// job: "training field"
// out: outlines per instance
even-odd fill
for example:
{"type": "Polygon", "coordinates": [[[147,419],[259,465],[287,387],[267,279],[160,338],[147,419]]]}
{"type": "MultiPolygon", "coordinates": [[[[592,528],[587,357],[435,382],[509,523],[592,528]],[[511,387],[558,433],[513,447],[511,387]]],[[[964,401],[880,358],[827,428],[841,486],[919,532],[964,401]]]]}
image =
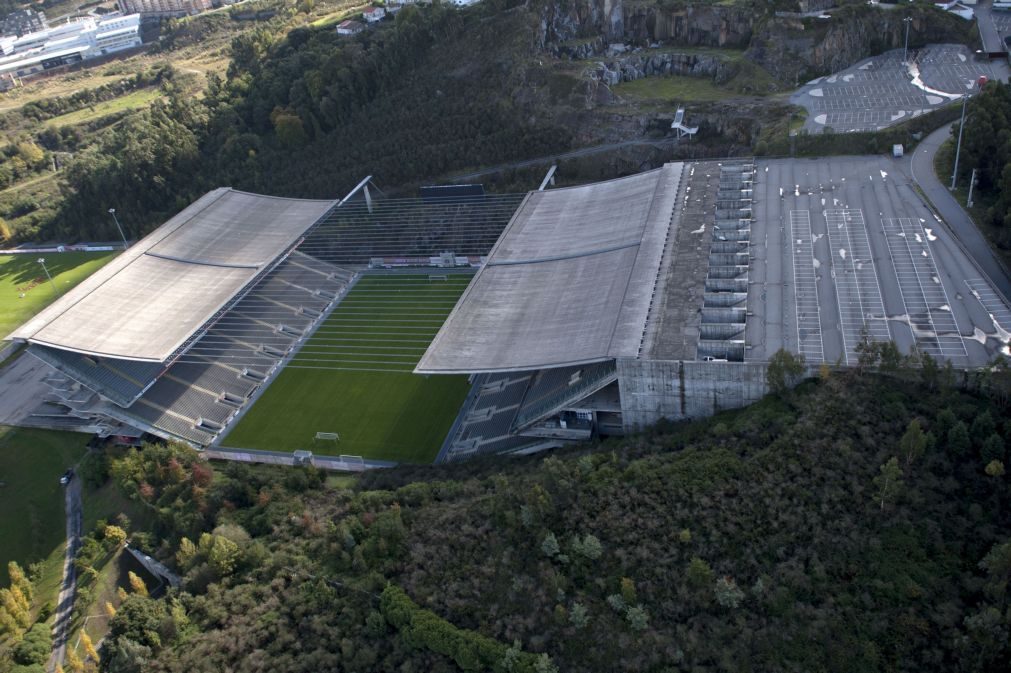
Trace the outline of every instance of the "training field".
{"type": "Polygon", "coordinates": [[[8,585],[7,562],[16,560],[27,568],[27,564],[44,559],[65,539],[64,495],[58,479],[65,470],[78,462],[85,453],[90,436],[82,434],[0,426],[0,540],[0,586],[8,585]]]}
{"type": "Polygon", "coordinates": [[[116,256],[114,252],[65,252],[56,253],[0,255],[0,339],[7,335],[54,300],[57,295],[37,260],[43,258],[60,294],[64,293],[116,256]]]}
{"type": "Polygon", "coordinates": [[[471,279],[470,275],[448,275],[445,280],[432,280],[426,275],[366,275],[361,279],[223,442],[223,446],[288,451],[305,448],[320,454],[348,454],[377,459],[423,463],[433,461],[469,390],[466,376],[417,376],[411,372],[471,279]],[[316,432],[339,432],[340,442],[313,441],[316,432]]]}

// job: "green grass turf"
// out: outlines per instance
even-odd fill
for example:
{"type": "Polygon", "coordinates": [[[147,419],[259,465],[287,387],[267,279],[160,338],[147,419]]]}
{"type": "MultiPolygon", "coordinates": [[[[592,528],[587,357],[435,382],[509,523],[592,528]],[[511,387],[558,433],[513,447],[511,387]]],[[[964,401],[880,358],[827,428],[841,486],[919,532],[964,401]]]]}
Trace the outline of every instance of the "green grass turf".
{"type": "Polygon", "coordinates": [[[65,252],[61,253],[0,255],[0,338],[4,337],[41,310],[58,296],[37,260],[42,256],[55,284],[61,294],[70,289],[113,258],[116,252],[65,252]]]}
{"type": "Polygon", "coordinates": [[[164,95],[158,88],[153,87],[138,90],[85,108],[49,119],[44,124],[52,127],[69,126],[86,123],[116,113],[131,109],[138,109],[149,106],[164,95]]]}
{"type": "Polygon", "coordinates": [[[222,443],[226,446],[286,451],[309,449],[320,454],[348,454],[393,461],[423,463],[433,461],[469,389],[465,376],[420,376],[410,373],[469,282],[470,276],[449,277],[447,281],[429,281],[427,276],[365,276],[359,282],[222,443]],[[312,442],[318,431],[340,433],[340,443],[312,442]]]}
{"type": "Polygon", "coordinates": [[[59,483],[60,475],[84,456],[90,436],[84,434],[0,426],[0,506],[0,585],[6,586],[8,582],[7,563],[13,559],[25,567],[30,563],[47,558],[65,539],[65,515],[63,489],[59,483]]]}

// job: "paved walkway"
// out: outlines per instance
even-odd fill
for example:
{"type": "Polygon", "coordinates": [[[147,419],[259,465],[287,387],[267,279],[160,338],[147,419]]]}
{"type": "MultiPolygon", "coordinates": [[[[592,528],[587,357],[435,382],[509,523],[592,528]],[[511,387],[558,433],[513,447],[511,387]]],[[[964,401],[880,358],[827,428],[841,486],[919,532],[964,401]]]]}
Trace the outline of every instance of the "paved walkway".
{"type": "Polygon", "coordinates": [[[1011,275],[1001,261],[996,257],[987,240],[954,196],[936,175],[933,167],[934,157],[939,147],[950,135],[950,125],[945,125],[940,129],[933,132],[920,143],[910,157],[910,168],[913,179],[920,187],[936,211],[946,223],[962,247],[968,252],[970,257],[1006,298],[1011,298],[1011,275]]]}
{"type": "MultiPolygon", "coordinates": [[[[291,466],[295,464],[293,453],[240,448],[224,447],[206,448],[202,453],[207,459],[226,460],[241,462],[274,464],[291,466]]],[[[395,467],[397,462],[365,459],[354,456],[328,456],[313,454],[313,465],[318,468],[328,470],[350,472],[360,472],[372,469],[395,467]]]]}
{"type": "Polygon", "coordinates": [[[57,602],[56,616],[53,627],[53,650],[46,669],[51,673],[55,670],[57,664],[64,661],[75,597],[77,580],[74,562],[79,549],[82,519],[81,484],[79,477],[74,477],[65,488],[66,524],[67,545],[64,562],[63,579],[57,602]]]}

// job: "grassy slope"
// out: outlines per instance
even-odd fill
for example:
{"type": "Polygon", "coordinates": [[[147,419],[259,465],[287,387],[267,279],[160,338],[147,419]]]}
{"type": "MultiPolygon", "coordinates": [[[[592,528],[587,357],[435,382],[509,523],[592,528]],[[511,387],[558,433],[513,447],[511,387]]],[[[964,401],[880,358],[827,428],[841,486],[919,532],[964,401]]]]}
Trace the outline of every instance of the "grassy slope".
{"type": "Polygon", "coordinates": [[[298,355],[293,364],[306,367],[333,366],[342,370],[287,368],[223,442],[228,446],[287,451],[310,448],[318,453],[362,455],[369,458],[429,463],[435,456],[469,388],[464,376],[415,376],[411,371],[465,286],[470,277],[435,283],[396,277],[362,279],[298,355]],[[311,441],[317,431],[340,433],[340,443],[311,441]],[[401,338],[409,329],[418,341],[410,345],[390,346],[389,337],[401,338]],[[431,313],[424,327],[415,322],[424,310],[431,313]],[[371,369],[389,369],[398,371],[367,371],[371,369]]]}
{"type": "MultiPolygon", "coordinates": [[[[56,295],[37,261],[39,254],[0,256],[0,337],[5,336],[54,300],[56,295]],[[22,291],[26,297],[19,298],[22,291]]],[[[113,258],[116,253],[102,252],[66,252],[43,255],[48,269],[61,293],[67,291],[113,258]]]]}
{"type": "Polygon", "coordinates": [[[126,110],[135,109],[141,109],[148,106],[162,96],[162,92],[155,87],[135,91],[123,96],[99,103],[95,105],[49,119],[44,123],[54,127],[80,124],[98,119],[102,117],[126,110]]]}
{"type": "Polygon", "coordinates": [[[49,556],[64,541],[64,510],[63,491],[57,480],[63,471],[77,462],[84,454],[88,436],[75,433],[57,432],[34,429],[0,427],[0,481],[4,484],[0,489],[0,585],[7,585],[7,561],[14,560],[26,565],[49,556]]]}

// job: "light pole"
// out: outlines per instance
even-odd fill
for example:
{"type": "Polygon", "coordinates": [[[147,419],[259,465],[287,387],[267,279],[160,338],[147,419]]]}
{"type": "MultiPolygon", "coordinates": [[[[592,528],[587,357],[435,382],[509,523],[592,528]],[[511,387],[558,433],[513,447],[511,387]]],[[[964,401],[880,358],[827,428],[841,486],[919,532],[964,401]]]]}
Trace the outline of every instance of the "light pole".
{"type": "Polygon", "coordinates": [[[116,215],[116,208],[109,208],[108,211],[112,216],[123,241],[124,249],[125,251],[128,246],[126,238],[116,215]]]}
{"type": "Polygon", "coordinates": [[[45,264],[45,259],[40,257],[37,261],[42,267],[46,275],[54,290],[54,293],[59,293],[56,286],[45,264]]]}
{"type": "Polygon", "coordinates": [[[909,36],[909,30],[912,18],[908,16],[903,19],[903,21],[905,24],[905,36],[904,47],[903,64],[907,63],[908,40],[909,36]]]}
{"type": "Polygon", "coordinates": [[[963,103],[956,149],[956,154],[954,164],[950,189],[954,190],[956,185],[957,173],[960,154],[960,149],[964,124],[967,102],[973,90],[977,86],[981,87],[985,84],[987,80],[985,76],[980,76],[977,81],[972,84],[969,91],[963,97],[963,103]]]}

